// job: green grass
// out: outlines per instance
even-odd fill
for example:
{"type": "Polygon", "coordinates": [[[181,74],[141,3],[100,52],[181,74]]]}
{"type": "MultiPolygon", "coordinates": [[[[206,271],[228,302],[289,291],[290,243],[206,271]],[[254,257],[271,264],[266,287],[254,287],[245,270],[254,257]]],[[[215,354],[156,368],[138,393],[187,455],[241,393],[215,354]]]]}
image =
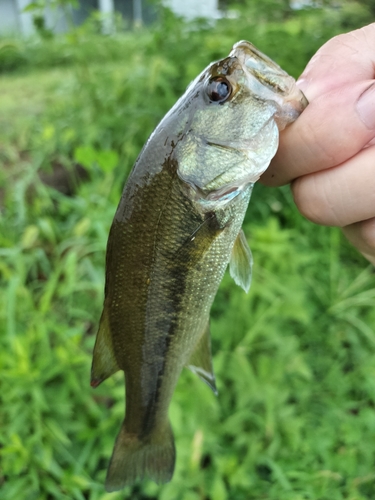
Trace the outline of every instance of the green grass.
{"type": "Polygon", "coordinates": [[[169,409],[178,449],[174,481],[161,487],[148,482],[115,494],[105,494],[103,486],[106,468],[124,412],[123,378],[119,373],[94,391],[89,386],[91,355],[103,297],[105,247],[109,228],[126,176],[149,133],[191,80],[210,61],[226,54],[235,40],[248,37],[295,75],[318,45],[340,28],[328,16],[318,25],[315,18],[291,20],[287,25],[248,26],[248,21],[223,21],[218,27],[191,31],[165,24],[151,32],[105,41],[110,57],[101,62],[86,54],[101,46],[103,38],[90,36],[91,46],[65,38],[49,41],[48,51],[41,41],[27,48],[17,41],[29,60],[0,78],[0,449],[0,498],[6,500],[113,500],[122,498],[173,500],[369,500],[375,497],[375,277],[372,269],[341,236],[339,230],[315,226],[302,218],[294,206],[288,188],[274,189],[256,186],[244,225],[255,259],[252,287],[248,296],[226,275],[212,309],[214,364],[219,392],[217,399],[192,373],[184,371],[169,409]],[[68,191],[58,192],[57,172],[63,170],[65,177],[75,171],[78,163],[87,169],[89,178],[77,184],[71,179],[68,191]],[[57,49],[76,55],[63,66],[49,63],[57,49]],[[284,41],[278,58],[276,40],[284,41]],[[294,63],[287,59],[293,51],[294,63]]]}

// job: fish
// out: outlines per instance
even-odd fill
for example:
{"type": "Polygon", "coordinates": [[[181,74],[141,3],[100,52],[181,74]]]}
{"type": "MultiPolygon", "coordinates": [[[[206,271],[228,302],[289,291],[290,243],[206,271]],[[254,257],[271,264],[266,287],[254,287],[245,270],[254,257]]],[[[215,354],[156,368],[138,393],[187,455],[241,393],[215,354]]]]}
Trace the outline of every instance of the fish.
{"type": "Polygon", "coordinates": [[[160,484],[170,481],[174,471],[176,455],[173,432],[168,417],[168,408],[182,369],[188,367],[217,394],[212,362],[209,318],[211,306],[228,263],[233,280],[247,292],[251,281],[252,257],[246,238],[241,228],[253,186],[268,166],[278,147],[279,131],[296,119],[307,105],[307,101],[291,76],[249,42],[241,41],[234,45],[228,56],[209,65],[188,87],[184,94],[160,122],[144,146],[127,180],[109,232],[106,256],[106,273],[104,305],[94,348],[91,375],[91,386],[96,387],[120,369],[125,373],[125,417],[115,443],[106,478],[105,490],[112,492],[147,478],[160,484]]]}

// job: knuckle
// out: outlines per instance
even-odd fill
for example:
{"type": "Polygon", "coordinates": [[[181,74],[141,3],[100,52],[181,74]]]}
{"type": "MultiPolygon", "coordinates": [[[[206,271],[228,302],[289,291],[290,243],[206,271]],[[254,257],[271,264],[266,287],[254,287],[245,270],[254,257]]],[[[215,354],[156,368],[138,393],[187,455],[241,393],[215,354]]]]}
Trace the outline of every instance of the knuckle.
{"type": "Polygon", "coordinates": [[[330,199],[329,192],[324,183],[319,182],[318,176],[312,174],[296,179],[292,185],[292,190],[295,202],[299,210],[303,216],[312,222],[321,225],[329,225],[340,226],[342,225],[334,206],[330,199]]]}
{"type": "Polygon", "coordinates": [[[359,237],[362,241],[367,249],[375,251],[375,218],[372,218],[359,224],[358,230],[359,232],[359,237]]]}
{"type": "Polygon", "coordinates": [[[360,47],[359,47],[361,43],[366,36],[366,31],[362,29],[354,30],[348,33],[339,34],[331,38],[325,45],[329,49],[340,47],[347,51],[351,54],[356,55],[360,47]]]}
{"type": "Polygon", "coordinates": [[[314,184],[315,184],[313,176],[306,176],[296,179],[292,184],[292,191],[295,203],[298,209],[303,216],[314,223],[321,224],[323,217],[323,213],[319,199],[315,189],[313,189],[314,184]]]}

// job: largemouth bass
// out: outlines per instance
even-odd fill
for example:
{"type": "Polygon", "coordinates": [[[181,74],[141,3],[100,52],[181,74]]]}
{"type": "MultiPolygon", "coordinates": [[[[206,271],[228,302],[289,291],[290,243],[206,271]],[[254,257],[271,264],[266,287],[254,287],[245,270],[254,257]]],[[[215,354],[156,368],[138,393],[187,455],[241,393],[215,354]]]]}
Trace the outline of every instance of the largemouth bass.
{"type": "Polygon", "coordinates": [[[251,253],[241,228],[254,183],[268,166],[278,147],[279,131],[297,118],[307,103],[292,77],[248,42],[242,41],[234,46],[228,57],[209,65],[190,85],[184,94],[156,128],[141,152],[127,181],[111,227],[107,246],[105,300],[94,350],[91,383],[94,388],[118,370],[125,371],[126,399],[126,415],[114,447],[106,481],[106,491],[115,491],[140,479],[148,478],[162,484],[172,478],[175,461],[174,438],[168,418],[168,408],[180,374],[184,366],[188,366],[216,392],[215,379],[212,368],[209,323],[210,308],[229,261],[231,276],[248,292],[251,278],[251,253]]]}

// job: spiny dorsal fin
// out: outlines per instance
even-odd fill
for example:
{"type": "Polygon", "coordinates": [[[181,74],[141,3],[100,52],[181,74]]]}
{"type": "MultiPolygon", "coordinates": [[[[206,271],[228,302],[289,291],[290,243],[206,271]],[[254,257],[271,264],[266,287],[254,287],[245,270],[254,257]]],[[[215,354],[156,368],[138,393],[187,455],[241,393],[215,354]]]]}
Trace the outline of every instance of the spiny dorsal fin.
{"type": "Polygon", "coordinates": [[[243,288],[246,293],[248,292],[251,284],[253,258],[242,228],[236,239],[232,252],[230,262],[230,274],[236,284],[243,288]]]}
{"type": "Polygon", "coordinates": [[[100,321],[99,328],[94,349],[91,373],[91,387],[97,387],[102,382],[120,369],[115,358],[113,351],[110,328],[108,319],[107,308],[105,304],[100,321]]]}
{"type": "Polygon", "coordinates": [[[215,378],[213,371],[211,352],[211,343],[209,323],[207,323],[206,329],[197,344],[187,365],[190,370],[198,375],[198,377],[208,385],[217,396],[218,393],[215,382],[215,378]]]}

